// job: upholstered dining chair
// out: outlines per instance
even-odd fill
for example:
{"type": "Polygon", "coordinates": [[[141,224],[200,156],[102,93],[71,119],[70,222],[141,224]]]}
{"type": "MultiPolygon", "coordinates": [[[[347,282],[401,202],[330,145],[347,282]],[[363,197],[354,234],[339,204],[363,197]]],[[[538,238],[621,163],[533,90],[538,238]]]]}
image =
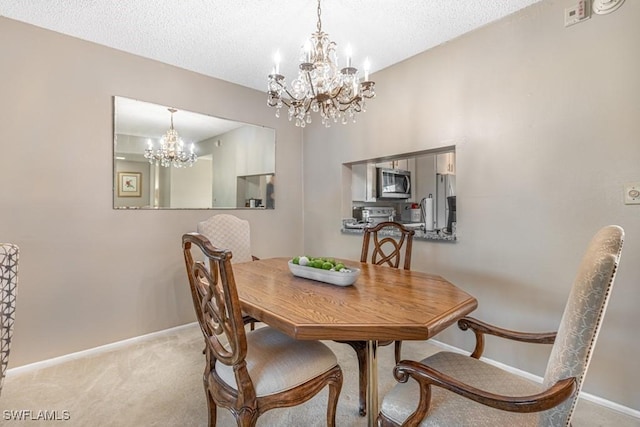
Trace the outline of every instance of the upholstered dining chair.
{"type": "MultiPolygon", "coordinates": [[[[233,253],[232,263],[236,263],[250,261],[259,259],[251,254],[251,248],[250,225],[248,221],[229,214],[217,214],[197,224],[197,232],[205,236],[215,247],[227,249],[233,253]]],[[[251,330],[255,329],[256,320],[245,314],[244,319],[245,323],[250,325],[251,330]]]]}
{"type": "Polygon", "coordinates": [[[7,368],[14,323],[15,318],[16,296],[18,281],[18,269],[19,249],[16,244],[2,243],[0,245],[0,395],[1,393],[3,384],[7,368]]]}
{"type": "Polygon", "coordinates": [[[197,232],[207,237],[215,247],[229,249],[233,254],[233,263],[245,262],[259,259],[251,254],[251,248],[250,225],[248,221],[229,214],[218,214],[212,216],[206,220],[202,221],[197,224],[197,232]]]}
{"type": "Polygon", "coordinates": [[[189,232],[182,237],[184,257],[195,311],[206,342],[206,364],[203,379],[209,413],[209,426],[216,426],[217,406],[229,409],[239,426],[254,426],[259,416],[271,409],[298,405],[310,399],[327,386],[329,387],[326,420],[328,426],[335,426],[336,408],[343,381],[342,372],[335,355],[326,345],[318,341],[296,340],[266,325],[251,332],[245,330],[231,262],[232,252],[214,247],[204,235],[189,232]],[[201,261],[203,255],[207,258],[205,262],[201,261]]]}
{"type": "Polygon", "coordinates": [[[472,329],[476,338],[476,346],[470,357],[458,353],[439,352],[419,362],[402,360],[393,371],[399,382],[384,398],[378,418],[379,426],[541,426],[556,427],[569,425],[597,338],[615,277],[623,243],[624,232],[619,226],[607,226],[598,231],[591,241],[582,260],[557,332],[543,333],[524,333],[498,328],[472,318],[464,318],[457,323],[462,330],[472,329]],[[479,360],[484,348],[484,338],[486,334],[522,342],[553,344],[543,383],[538,384],[479,360]]]}
{"type": "MultiPolygon", "coordinates": [[[[408,229],[399,223],[390,221],[380,223],[373,227],[364,229],[363,242],[360,261],[378,265],[384,265],[394,268],[399,268],[401,264],[405,270],[410,270],[413,238],[415,231],[408,229]]],[[[356,353],[359,367],[359,415],[366,416],[366,393],[368,380],[367,373],[367,341],[337,341],[350,345],[356,353]]],[[[401,341],[395,341],[395,357],[396,363],[400,361],[401,355],[401,341]]],[[[379,342],[378,346],[385,346],[390,344],[394,341],[379,342]]]]}

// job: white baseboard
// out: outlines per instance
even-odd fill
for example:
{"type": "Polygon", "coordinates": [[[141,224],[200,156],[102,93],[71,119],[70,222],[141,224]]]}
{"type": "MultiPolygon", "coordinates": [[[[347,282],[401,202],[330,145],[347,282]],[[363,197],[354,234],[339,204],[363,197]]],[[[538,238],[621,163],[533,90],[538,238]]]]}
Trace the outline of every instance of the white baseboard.
{"type": "Polygon", "coordinates": [[[53,358],[21,366],[15,368],[7,369],[6,373],[6,377],[29,372],[57,365],[66,362],[89,356],[93,356],[111,351],[139,342],[143,342],[166,335],[169,335],[177,331],[190,327],[197,324],[197,322],[187,324],[139,336],[108,344],[93,348],[76,352],[53,358]]]}
{"type": "MultiPolygon", "coordinates": [[[[192,327],[198,322],[193,322],[188,324],[120,341],[89,349],[34,363],[14,368],[8,369],[6,372],[7,377],[15,375],[34,371],[84,357],[92,356],[114,350],[139,342],[141,342],[171,334],[182,329],[192,327]]],[[[580,398],[587,400],[602,406],[640,420],[640,411],[632,409],[600,397],[581,391],[580,398]]],[[[543,378],[525,371],[506,365],[488,358],[482,357],[483,361],[515,374],[542,384],[543,378]]],[[[467,354],[469,352],[433,339],[429,343],[448,351],[467,354]]]]}
{"type": "MultiPolygon", "coordinates": [[[[581,391],[579,395],[580,398],[621,413],[640,420],[640,411],[630,408],[600,397],[581,391]]],[[[542,383],[544,378],[527,372],[484,357],[480,358],[487,363],[495,366],[507,371],[538,383],[542,383]]],[[[428,342],[447,351],[469,354],[469,352],[433,339],[428,342]]]]}

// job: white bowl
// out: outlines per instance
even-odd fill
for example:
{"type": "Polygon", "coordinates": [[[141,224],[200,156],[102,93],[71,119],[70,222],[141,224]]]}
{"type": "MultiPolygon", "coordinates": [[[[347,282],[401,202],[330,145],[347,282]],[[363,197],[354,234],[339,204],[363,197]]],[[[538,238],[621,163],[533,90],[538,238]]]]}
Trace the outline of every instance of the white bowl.
{"type": "Polygon", "coordinates": [[[309,279],[323,282],[339,286],[347,286],[351,285],[356,281],[360,274],[360,269],[354,268],[349,268],[350,272],[343,272],[326,270],[295,264],[289,260],[288,265],[291,272],[295,276],[309,279]]]}

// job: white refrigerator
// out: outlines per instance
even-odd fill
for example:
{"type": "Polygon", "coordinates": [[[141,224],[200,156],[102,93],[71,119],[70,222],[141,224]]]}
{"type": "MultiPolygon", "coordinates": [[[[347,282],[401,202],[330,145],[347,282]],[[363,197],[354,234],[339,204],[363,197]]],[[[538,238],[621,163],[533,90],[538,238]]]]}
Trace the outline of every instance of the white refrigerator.
{"type": "Polygon", "coordinates": [[[436,212],[436,229],[440,230],[447,227],[447,221],[449,214],[449,207],[447,201],[447,197],[454,196],[456,195],[455,186],[455,175],[451,174],[444,174],[436,173],[436,193],[434,203],[434,208],[436,212]]]}

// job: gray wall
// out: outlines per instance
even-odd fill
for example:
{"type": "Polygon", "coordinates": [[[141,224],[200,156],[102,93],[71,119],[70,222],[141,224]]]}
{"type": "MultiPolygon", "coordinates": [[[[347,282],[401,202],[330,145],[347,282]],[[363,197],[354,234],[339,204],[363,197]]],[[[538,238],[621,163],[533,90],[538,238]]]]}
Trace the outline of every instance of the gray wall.
{"type": "MultiPolygon", "coordinates": [[[[556,329],[581,256],[590,238],[601,226],[614,223],[626,228],[626,241],[619,273],[584,390],[640,411],[640,373],[636,361],[640,352],[637,329],[640,319],[638,307],[638,285],[640,279],[640,205],[623,205],[623,183],[640,181],[640,48],[640,1],[628,1],[616,12],[564,29],[563,15],[567,2],[544,1],[521,12],[372,75],[378,94],[355,125],[322,127],[316,117],[304,135],[305,253],[357,259],[362,239],[339,233],[340,212],[348,212],[347,199],[336,194],[344,175],[343,163],[456,144],[459,242],[455,243],[415,242],[412,268],[442,275],[479,298],[477,317],[513,329],[541,331],[556,329]]],[[[488,340],[486,356],[538,375],[544,374],[549,348],[488,340]]],[[[470,349],[473,335],[453,328],[437,337],[444,342],[470,349]]]]}
{"type": "Polygon", "coordinates": [[[212,138],[206,142],[212,155],[212,161],[214,182],[212,190],[212,206],[219,207],[227,207],[244,206],[244,199],[241,204],[237,199],[237,178],[241,176],[274,173],[275,158],[274,133],[273,129],[255,126],[241,126],[226,133],[212,138]],[[218,147],[214,144],[219,141],[218,147]]]}
{"type": "Polygon", "coordinates": [[[189,167],[185,168],[172,168],[171,181],[171,208],[206,208],[211,207],[212,181],[212,160],[209,158],[199,158],[196,163],[189,167]]]}
{"type": "Polygon", "coordinates": [[[220,211],[194,210],[129,211],[112,209],[113,165],[113,95],[118,95],[207,114],[276,128],[277,174],[282,177],[277,211],[242,210],[232,212],[251,222],[252,252],[261,257],[302,253],[301,131],[284,120],[278,120],[267,106],[263,93],[0,17],[0,40],[9,41],[0,43],[0,92],[5,102],[0,103],[2,154],[3,163],[0,169],[0,241],[17,243],[21,249],[16,319],[10,364],[11,368],[195,321],[183,264],[180,239],[183,232],[194,231],[197,223],[220,211]]]}

